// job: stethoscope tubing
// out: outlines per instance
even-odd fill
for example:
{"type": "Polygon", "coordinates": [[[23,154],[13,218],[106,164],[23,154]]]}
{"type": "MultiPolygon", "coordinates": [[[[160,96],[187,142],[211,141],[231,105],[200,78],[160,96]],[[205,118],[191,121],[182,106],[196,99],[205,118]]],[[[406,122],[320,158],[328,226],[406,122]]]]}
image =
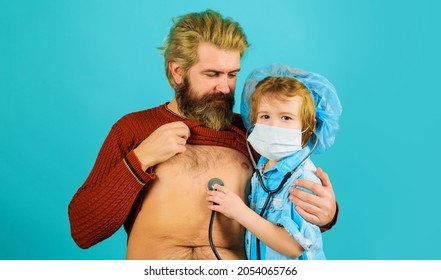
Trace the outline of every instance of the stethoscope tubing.
{"type": "MultiPolygon", "coordinates": [[[[267,208],[272,195],[278,193],[282,189],[286,182],[295,172],[310,156],[315,149],[318,143],[318,138],[314,130],[313,132],[315,135],[316,140],[312,148],[302,161],[291,171],[287,172],[279,185],[276,189],[272,190],[268,188],[265,184],[260,171],[257,167],[257,165],[255,161],[248,141],[246,143],[247,149],[249,153],[254,170],[257,176],[257,178],[263,190],[267,193],[267,197],[263,206],[259,214],[260,216],[264,218],[264,215],[267,208]]],[[[260,240],[256,237],[256,247],[257,259],[259,260],[261,259],[260,246],[260,240]]],[[[246,136],[247,140],[249,135],[250,131],[254,126],[250,126],[247,131],[246,136]]]]}

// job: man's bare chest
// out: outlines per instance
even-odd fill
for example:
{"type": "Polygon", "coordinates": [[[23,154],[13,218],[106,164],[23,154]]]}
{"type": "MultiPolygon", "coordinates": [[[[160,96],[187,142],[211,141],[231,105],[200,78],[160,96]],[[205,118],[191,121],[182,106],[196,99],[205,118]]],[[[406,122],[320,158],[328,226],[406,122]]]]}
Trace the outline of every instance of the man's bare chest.
{"type": "Polygon", "coordinates": [[[167,161],[159,165],[156,170],[159,176],[162,170],[179,170],[180,172],[184,172],[195,175],[215,170],[221,171],[223,168],[232,169],[237,168],[239,173],[251,171],[251,167],[247,158],[239,152],[235,150],[223,147],[211,146],[201,146],[187,145],[184,153],[176,155],[167,161]]]}
{"type": "Polygon", "coordinates": [[[208,182],[213,178],[220,178],[228,188],[237,194],[243,199],[245,199],[245,189],[249,182],[252,172],[248,159],[240,153],[234,150],[221,147],[203,146],[189,146],[185,153],[178,155],[166,162],[159,165],[155,168],[156,179],[150,182],[146,187],[144,197],[144,203],[143,208],[147,207],[151,208],[152,213],[169,213],[174,212],[175,217],[178,217],[187,223],[189,223],[188,217],[198,225],[198,219],[206,220],[210,212],[208,209],[208,203],[206,199],[206,194],[208,190],[208,182]]]}

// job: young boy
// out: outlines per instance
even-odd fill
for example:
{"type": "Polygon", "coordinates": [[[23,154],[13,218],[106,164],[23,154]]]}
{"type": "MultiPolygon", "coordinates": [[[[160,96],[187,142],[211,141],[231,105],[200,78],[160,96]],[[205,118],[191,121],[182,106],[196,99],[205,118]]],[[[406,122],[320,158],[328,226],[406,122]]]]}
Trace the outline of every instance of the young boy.
{"type": "Polygon", "coordinates": [[[249,196],[250,208],[234,193],[225,186],[215,185],[216,191],[208,191],[207,200],[214,203],[209,208],[237,221],[247,229],[245,246],[248,259],[325,259],[320,229],[302,218],[297,212],[294,205],[288,200],[290,187],[294,185],[294,180],[301,178],[321,182],[315,174],[316,169],[309,157],[312,152],[323,152],[333,144],[338,127],[338,120],[342,110],[334,88],[324,77],[282,65],[270,65],[270,66],[253,71],[247,79],[242,96],[241,113],[246,127],[253,123],[254,127],[247,140],[257,153],[261,155],[251,181],[251,192],[249,196]]]}

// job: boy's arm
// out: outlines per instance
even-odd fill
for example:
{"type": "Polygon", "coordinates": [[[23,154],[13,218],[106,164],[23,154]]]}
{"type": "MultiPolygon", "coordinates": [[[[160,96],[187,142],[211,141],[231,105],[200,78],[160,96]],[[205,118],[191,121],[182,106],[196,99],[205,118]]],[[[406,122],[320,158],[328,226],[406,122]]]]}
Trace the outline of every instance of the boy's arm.
{"type": "Polygon", "coordinates": [[[315,194],[311,194],[295,188],[290,188],[290,195],[289,200],[295,204],[298,212],[305,220],[320,227],[322,231],[326,231],[336,224],[337,220],[338,208],[333,188],[328,176],[321,168],[317,168],[316,174],[321,179],[323,186],[317,183],[309,180],[301,179],[296,180],[295,184],[310,190],[315,194]]]}
{"type": "Polygon", "coordinates": [[[241,198],[224,186],[215,185],[217,191],[209,191],[207,195],[207,200],[216,203],[209,206],[209,209],[219,212],[230,218],[235,220],[255,235],[260,240],[268,246],[282,254],[291,258],[297,258],[302,254],[304,250],[288,232],[285,228],[276,225],[268,221],[260,216],[246,205],[241,198]]]}

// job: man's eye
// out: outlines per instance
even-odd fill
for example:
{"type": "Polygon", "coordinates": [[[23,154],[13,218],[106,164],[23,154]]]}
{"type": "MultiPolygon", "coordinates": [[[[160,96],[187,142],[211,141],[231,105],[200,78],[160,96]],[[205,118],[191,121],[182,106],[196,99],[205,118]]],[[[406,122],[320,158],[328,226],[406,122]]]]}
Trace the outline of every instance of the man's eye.
{"type": "Polygon", "coordinates": [[[217,75],[217,73],[213,73],[209,72],[211,73],[207,73],[205,74],[209,77],[216,77],[217,75]]]}
{"type": "Polygon", "coordinates": [[[228,75],[229,77],[234,78],[237,76],[237,72],[233,73],[229,73],[228,75]]]}

